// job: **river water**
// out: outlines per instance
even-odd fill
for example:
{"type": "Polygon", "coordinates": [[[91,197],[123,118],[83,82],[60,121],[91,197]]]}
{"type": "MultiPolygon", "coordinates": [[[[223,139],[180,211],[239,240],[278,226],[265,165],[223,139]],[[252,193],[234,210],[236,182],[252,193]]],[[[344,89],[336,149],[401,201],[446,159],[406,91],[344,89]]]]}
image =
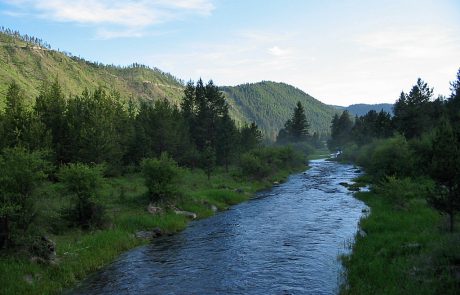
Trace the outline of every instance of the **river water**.
{"type": "Polygon", "coordinates": [[[362,212],[366,206],[354,197],[339,182],[348,182],[360,173],[352,166],[324,160],[310,161],[311,168],[303,173],[291,176],[285,183],[257,195],[255,199],[235,206],[210,218],[190,223],[186,230],[176,235],[157,239],[150,245],[137,248],[122,255],[113,263],[84,281],[72,294],[337,294],[339,287],[342,269],[338,255],[349,253],[349,246],[353,241],[362,212]]]}

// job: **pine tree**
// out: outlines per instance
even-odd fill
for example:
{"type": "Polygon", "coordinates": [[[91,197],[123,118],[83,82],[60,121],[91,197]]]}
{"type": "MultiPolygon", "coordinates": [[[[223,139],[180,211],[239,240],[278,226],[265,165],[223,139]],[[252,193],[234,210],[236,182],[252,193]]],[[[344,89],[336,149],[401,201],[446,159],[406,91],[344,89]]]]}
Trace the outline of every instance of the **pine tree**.
{"type": "Polygon", "coordinates": [[[306,117],[304,108],[303,107],[300,101],[298,101],[293,113],[293,115],[291,121],[290,128],[289,132],[294,140],[295,141],[304,141],[308,139],[309,131],[309,124],[306,117]]]}
{"type": "Polygon", "coordinates": [[[460,154],[459,141],[454,132],[447,118],[443,117],[440,122],[435,134],[433,141],[433,156],[431,164],[431,175],[437,183],[436,195],[432,196],[429,200],[434,207],[440,211],[448,214],[450,222],[450,231],[453,232],[454,226],[454,214],[460,210],[460,154]]]}
{"type": "Polygon", "coordinates": [[[35,104],[34,109],[39,119],[46,127],[51,132],[52,148],[55,154],[57,162],[62,162],[64,159],[64,153],[63,151],[66,147],[65,129],[66,127],[65,120],[66,102],[57,78],[56,78],[52,84],[44,83],[35,104]]]}
{"type": "Polygon", "coordinates": [[[400,97],[396,102],[394,106],[394,120],[396,128],[407,138],[419,137],[424,132],[430,129],[436,119],[431,117],[431,107],[430,100],[433,94],[433,89],[428,87],[427,83],[426,83],[419,78],[416,84],[412,88],[409,94],[401,93],[400,97]]]}

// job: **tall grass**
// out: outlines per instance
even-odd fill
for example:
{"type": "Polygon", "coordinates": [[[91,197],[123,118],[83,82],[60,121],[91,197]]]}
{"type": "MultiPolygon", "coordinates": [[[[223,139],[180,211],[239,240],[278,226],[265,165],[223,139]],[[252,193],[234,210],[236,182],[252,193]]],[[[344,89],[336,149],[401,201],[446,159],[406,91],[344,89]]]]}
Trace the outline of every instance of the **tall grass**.
{"type": "Polygon", "coordinates": [[[428,206],[423,196],[417,194],[417,189],[420,193],[420,186],[407,179],[397,181],[392,179],[378,189],[368,192],[357,193],[356,197],[364,201],[371,209],[371,215],[360,221],[360,227],[368,234],[364,237],[358,236],[351,255],[343,257],[343,261],[346,271],[347,284],[342,287],[341,294],[458,294],[459,282],[455,280],[460,264],[460,233],[449,234],[443,224],[443,217],[428,206]],[[405,197],[404,206],[401,206],[401,199],[405,197]]]}

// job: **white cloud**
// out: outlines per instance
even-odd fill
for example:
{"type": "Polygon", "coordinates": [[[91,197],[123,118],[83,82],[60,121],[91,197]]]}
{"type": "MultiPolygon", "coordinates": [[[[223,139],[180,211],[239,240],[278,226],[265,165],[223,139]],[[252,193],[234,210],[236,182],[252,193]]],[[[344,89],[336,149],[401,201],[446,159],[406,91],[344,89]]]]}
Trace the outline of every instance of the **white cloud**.
{"type": "Polygon", "coordinates": [[[97,26],[98,34],[107,37],[126,37],[142,35],[147,27],[180,18],[188,14],[208,15],[214,10],[214,6],[210,0],[117,0],[43,0],[39,1],[31,0],[8,0],[7,2],[15,6],[22,12],[29,12],[30,15],[37,15],[42,18],[62,22],[70,22],[87,25],[93,25],[97,26]],[[106,29],[115,25],[116,28],[106,29]]]}
{"type": "Polygon", "coordinates": [[[283,49],[277,46],[274,46],[270,48],[269,47],[268,52],[272,55],[278,57],[286,57],[290,55],[291,54],[291,50],[287,49],[283,49]]]}

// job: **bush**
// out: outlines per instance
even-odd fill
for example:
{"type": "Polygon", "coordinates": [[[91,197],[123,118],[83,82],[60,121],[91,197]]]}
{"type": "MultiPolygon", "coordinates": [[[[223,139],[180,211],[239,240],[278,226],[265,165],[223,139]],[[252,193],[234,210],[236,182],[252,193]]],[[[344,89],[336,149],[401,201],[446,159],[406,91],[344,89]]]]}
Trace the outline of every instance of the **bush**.
{"type": "Polygon", "coordinates": [[[375,191],[380,195],[388,200],[395,205],[400,207],[404,206],[411,200],[416,198],[425,199],[430,193],[434,187],[434,183],[431,179],[427,179],[421,178],[415,180],[411,178],[407,178],[399,179],[394,176],[388,176],[375,187],[375,191]]]}
{"type": "Polygon", "coordinates": [[[145,179],[145,183],[148,189],[149,198],[153,201],[162,201],[177,195],[177,184],[182,170],[178,167],[176,162],[166,153],[162,153],[159,159],[155,158],[147,158],[142,161],[142,171],[145,179]]]}
{"type": "Polygon", "coordinates": [[[270,175],[271,171],[270,167],[264,162],[262,162],[260,158],[256,155],[252,153],[248,152],[248,153],[243,154],[240,159],[240,166],[242,171],[242,175],[252,177],[256,179],[261,179],[270,175]]]}
{"type": "Polygon", "coordinates": [[[98,203],[98,191],[103,181],[102,172],[103,170],[101,166],[91,166],[80,163],[70,164],[62,167],[59,173],[59,178],[63,185],[66,192],[71,198],[73,202],[73,205],[68,212],[67,217],[78,225],[84,228],[87,228],[91,226],[102,226],[104,219],[104,209],[102,205],[98,203]]]}
{"type": "Polygon", "coordinates": [[[22,148],[9,148],[4,150],[0,156],[0,248],[16,244],[23,238],[27,230],[32,223],[36,214],[34,208],[35,203],[32,194],[34,190],[46,177],[46,173],[49,169],[49,163],[43,160],[43,154],[38,152],[29,152],[22,148]]]}
{"type": "Polygon", "coordinates": [[[382,179],[386,176],[406,177],[415,174],[412,155],[408,144],[405,138],[400,135],[388,139],[375,141],[370,146],[362,148],[361,156],[357,158],[359,159],[358,164],[363,165],[371,175],[377,179],[382,179]]]}
{"type": "Polygon", "coordinates": [[[256,179],[261,179],[271,175],[282,169],[291,169],[305,165],[306,158],[301,153],[289,146],[284,146],[282,147],[263,147],[255,149],[242,155],[240,159],[240,165],[243,175],[252,177],[256,179]]]}

